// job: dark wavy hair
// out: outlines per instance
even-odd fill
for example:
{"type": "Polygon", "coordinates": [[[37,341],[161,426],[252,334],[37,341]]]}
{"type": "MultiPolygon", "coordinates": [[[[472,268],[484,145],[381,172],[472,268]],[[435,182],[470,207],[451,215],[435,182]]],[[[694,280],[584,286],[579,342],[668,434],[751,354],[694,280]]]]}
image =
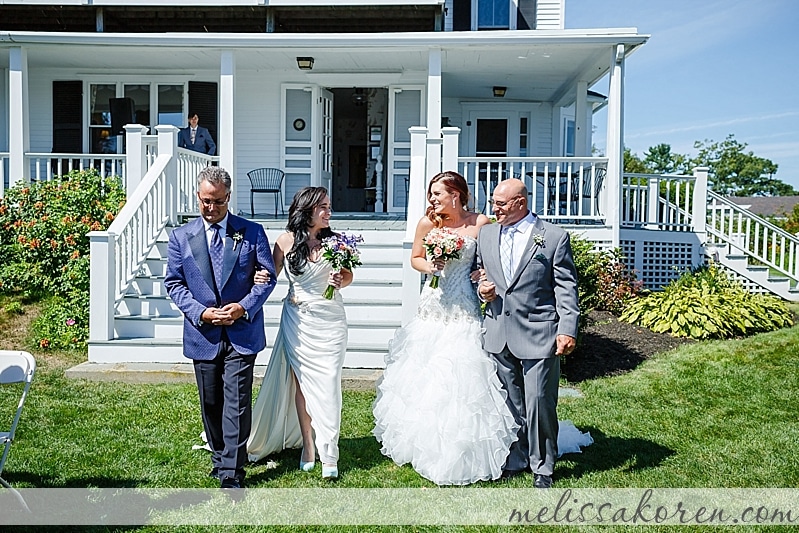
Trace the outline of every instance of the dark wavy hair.
{"type": "MultiPolygon", "coordinates": [[[[427,195],[428,202],[432,203],[431,194],[432,185],[438,182],[442,183],[450,194],[457,193],[464,209],[467,209],[470,197],[468,185],[464,177],[455,171],[444,171],[434,176],[428,184],[427,195]]],[[[438,228],[442,227],[444,218],[436,213],[434,208],[431,204],[427,209],[425,214],[434,224],[438,228]]]]}
{"type": "MultiPolygon", "coordinates": [[[[310,230],[312,222],[313,210],[319,205],[328,193],[325,187],[306,187],[301,189],[295,194],[289,209],[288,220],[286,230],[294,235],[294,241],[291,249],[286,255],[289,271],[296,276],[302,274],[308,262],[311,251],[307,241],[311,238],[310,230]]],[[[321,239],[336,235],[330,228],[323,228],[315,237],[321,239]]]]}

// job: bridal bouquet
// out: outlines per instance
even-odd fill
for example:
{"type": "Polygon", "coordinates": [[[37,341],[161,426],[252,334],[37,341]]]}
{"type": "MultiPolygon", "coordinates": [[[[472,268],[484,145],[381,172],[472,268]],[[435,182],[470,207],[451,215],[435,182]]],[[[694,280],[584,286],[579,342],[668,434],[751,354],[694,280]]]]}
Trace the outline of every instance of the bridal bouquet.
{"type": "MultiPolygon", "coordinates": [[[[346,269],[351,271],[362,264],[360,258],[360,253],[357,248],[357,243],[363,242],[363,238],[359,235],[349,235],[342,233],[323,239],[322,243],[323,257],[331,266],[336,271],[346,269]]],[[[324,297],[329,300],[333,299],[335,288],[329,284],[324,293],[324,297]]]]}
{"type": "MultiPolygon", "coordinates": [[[[461,250],[464,244],[464,239],[453,230],[446,228],[433,228],[423,239],[423,244],[426,250],[428,256],[434,260],[439,259],[446,261],[459,258],[461,250]]],[[[436,288],[439,286],[439,277],[440,273],[436,272],[430,282],[430,288],[436,288]]]]}

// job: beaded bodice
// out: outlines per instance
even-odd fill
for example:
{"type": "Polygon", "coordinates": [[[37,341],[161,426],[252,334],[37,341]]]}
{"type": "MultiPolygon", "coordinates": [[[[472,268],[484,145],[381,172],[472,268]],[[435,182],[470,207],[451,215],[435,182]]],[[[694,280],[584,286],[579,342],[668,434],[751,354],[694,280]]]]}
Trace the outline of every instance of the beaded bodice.
{"type": "Polygon", "coordinates": [[[431,289],[428,281],[423,289],[417,315],[425,319],[446,322],[457,320],[479,320],[479,304],[475,286],[470,279],[470,274],[474,267],[474,260],[476,252],[477,242],[473,237],[464,236],[464,245],[461,250],[459,259],[448,260],[441,274],[438,289],[431,289]]]}

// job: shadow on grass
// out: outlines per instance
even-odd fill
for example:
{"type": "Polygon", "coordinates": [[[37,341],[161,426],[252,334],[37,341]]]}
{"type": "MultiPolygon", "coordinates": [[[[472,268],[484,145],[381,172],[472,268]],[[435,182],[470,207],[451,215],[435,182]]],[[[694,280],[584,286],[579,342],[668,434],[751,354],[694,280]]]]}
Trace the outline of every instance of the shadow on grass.
{"type": "Polygon", "coordinates": [[[625,472],[633,472],[657,467],[667,458],[675,454],[675,451],[649,440],[637,438],[627,438],[608,436],[595,427],[580,428],[589,431],[595,443],[584,449],[580,454],[565,454],[559,460],[556,469],[556,475],[558,479],[578,479],[588,473],[612,470],[621,468],[625,472]]]}
{"type": "Polygon", "coordinates": [[[604,336],[591,333],[586,333],[581,336],[580,343],[573,353],[564,359],[561,369],[562,373],[569,382],[574,383],[621,374],[635,369],[646,359],[648,355],[624,343],[609,338],[604,336]]]}

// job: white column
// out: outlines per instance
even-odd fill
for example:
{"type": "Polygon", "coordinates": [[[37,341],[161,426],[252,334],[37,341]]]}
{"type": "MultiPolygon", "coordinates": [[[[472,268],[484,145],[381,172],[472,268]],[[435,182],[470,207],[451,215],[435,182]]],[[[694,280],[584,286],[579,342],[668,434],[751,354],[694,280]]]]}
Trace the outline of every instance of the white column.
{"type": "Polygon", "coordinates": [[[148,127],[138,124],[129,124],[124,126],[126,134],[126,187],[127,197],[131,198],[133,193],[138,186],[147,169],[146,155],[146,151],[142,141],[142,136],[148,132],[148,127]]]}
{"type": "Polygon", "coordinates": [[[591,155],[588,143],[589,131],[589,123],[587,110],[588,106],[587,97],[588,86],[586,81],[578,81],[576,85],[575,114],[575,135],[574,144],[576,157],[586,157],[591,155]]]}
{"type": "Polygon", "coordinates": [[[624,68],[624,45],[620,44],[611,49],[611,63],[607,118],[607,148],[608,166],[606,180],[607,185],[605,189],[606,198],[605,207],[606,224],[611,227],[611,245],[617,248],[620,244],[621,207],[621,186],[623,170],[623,100],[624,68]]]}
{"type": "Polygon", "coordinates": [[[693,172],[695,179],[693,192],[692,221],[693,230],[699,237],[702,244],[707,240],[706,228],[707,218],[707,199],[708,177],[709,167],[696,167],[693,172]]]}
{"type": "Polygon", "coordinates": [[[427,115],[426,119],[429,138],[438,139],[441,134],[441,52],[440,48],[431,48],[428,53],[427,105],[427,115]]]}
{"type": "Polygon", "coordinates": [[[174,226],[178,226],[179,194],[178,185],[177,144],[177,139],[179,128],[171,125],[157,125],[156,129],[158,137],[158,151],[159,157],[163,155],[170,155],[170,160],[164,170],[166,177],[166,191],[167,213],[170,225],[174,226]]]}
{"type": "Polygon", "coordinates": [[[450,170],[459,171],[458,166],[459,134],[461,130],[456,127],[446,127],[442,129],[443,144],[442,169],[446,171],[450,170]]]}
{"type": "Polygon", "coordinates": [[[409,127],[411,138],[411,151],[409,192],[406,228],[406,232],[403,241],[403,277],[402,300],[402,325],[407,324],[414,316],[418,306],[421,282],[421,274],[412,268],[410,264],[412,246],[417,223],[424,214],[425,206],[426,178],[425,180],[427,148],[426,143],[428,129],[421,127],[409,127]]]}
{"type": "Polygon", "coordinates": [[[88,235],[90,242],[90,308],[89,337],[91,341],[106,341],[113,338],[114,307],[115,296],[116,266],[114,255],[115,234],[101,231],[91,231],[88,235]]]}
{"type": "Polygon", "coordinates": [[[27,50],[21,47],[14,47],[9,49],[9,186],[13,187],[19,181],[29,182],[29,170],[25,164],[25,153],[29,151],[29,122],[28,99],[28,79],[27,50]]]}
{"type": "Polygon", "coordinates": [[[233,213],[237,213],[237,176],[235,156],[235,129],[234,125],[235,111],[235,73],[236,67],[234,51],[223,51],[221,55],[221,66],[219,100],[220,107],[219,112],[218,153],[220,160],[220,166],[227,170],[231,177],[232,185],[229,208],[233,213]]]}

